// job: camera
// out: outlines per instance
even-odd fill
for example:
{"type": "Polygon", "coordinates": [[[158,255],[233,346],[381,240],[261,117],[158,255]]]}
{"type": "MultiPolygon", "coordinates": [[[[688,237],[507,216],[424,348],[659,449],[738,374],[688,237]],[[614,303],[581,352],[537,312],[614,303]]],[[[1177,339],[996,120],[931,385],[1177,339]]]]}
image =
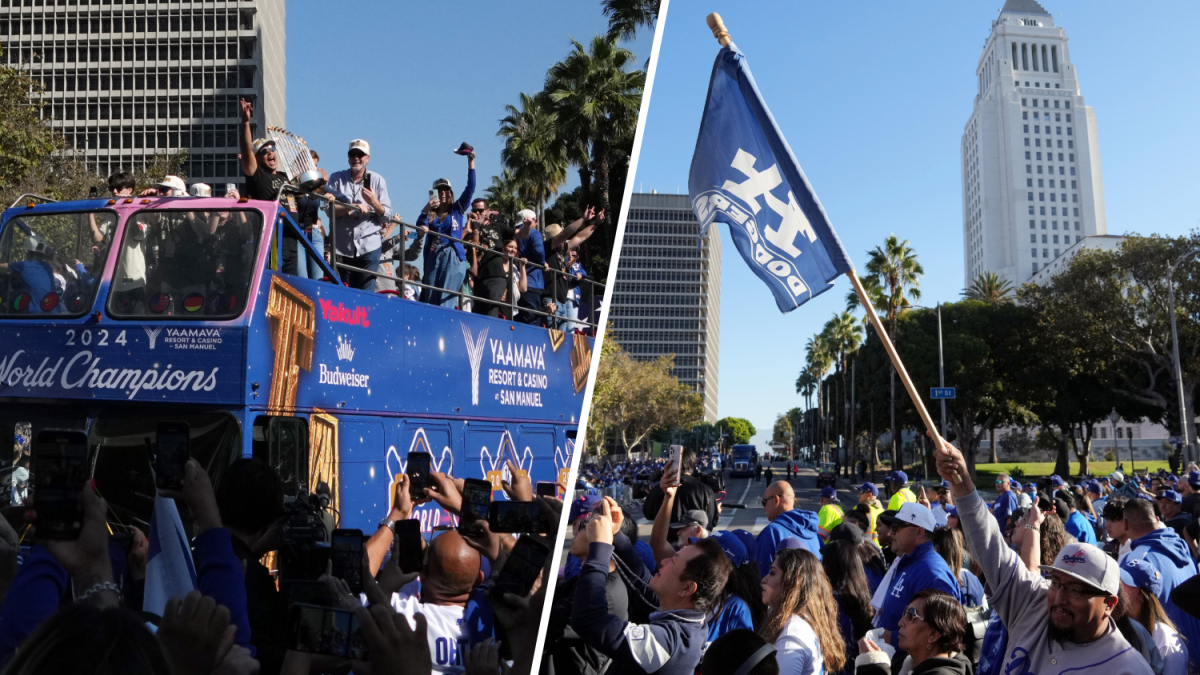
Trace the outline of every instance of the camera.
{"type": "Polygon", "coordinates": [[[316,494],[302,494],[285,502],[285,512],[281,546],[278,553],[279,574],[281,580],[315,580],[325,572],[332,553],[331,539],[332,523],[327,511],[329,491],[327,486],[321,483],[316,494]]]}

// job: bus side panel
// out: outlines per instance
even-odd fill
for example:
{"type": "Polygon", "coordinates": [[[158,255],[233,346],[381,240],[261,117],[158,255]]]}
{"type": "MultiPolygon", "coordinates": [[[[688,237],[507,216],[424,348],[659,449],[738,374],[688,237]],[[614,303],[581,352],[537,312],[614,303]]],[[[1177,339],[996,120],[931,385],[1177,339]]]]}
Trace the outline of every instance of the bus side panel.
{"type": "Polygon", "coordinates": [[[526,459],[531,480],[535,483],[539,481],[552,481],[557,479],[555,447],[555,429],[549,426],[531,425],[520,425],[519,430],[519,441],[518,446],[521,450],[521,455],[526,459]]]}
{"type": "MultiPolygon", "coordinates": [[[[387,515],[390,506],[388,502],[389,468],[385,459],[389,454],[386,450],[384,425],[381,421],[345,416],[338,419],[338,481],[339,509],[341,513],[341,528],[359,528],[366,532],[374,532],[376,523],[387,515]]],[[[316,487],[317,476],[311,476],[312,489],[316,487]]]]}

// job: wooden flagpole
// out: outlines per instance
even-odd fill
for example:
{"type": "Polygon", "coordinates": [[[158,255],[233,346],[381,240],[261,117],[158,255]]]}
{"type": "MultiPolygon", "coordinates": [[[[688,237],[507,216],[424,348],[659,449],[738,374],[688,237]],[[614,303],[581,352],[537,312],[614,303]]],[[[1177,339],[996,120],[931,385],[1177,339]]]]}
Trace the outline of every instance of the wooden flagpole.
{"type": "MultiPolygon", "coordinates": [[[[911,399],[935,444],[935,453],[942,452],[942,439],[932,418],[925,406],[903,364],[888,334],[884,328],[855,270],[851,269],[847,274],[861,302],[872,325],[877,332],[889,356],[911,399]]],[[[731,38],[720,15],[714,12],[708,15],[706,21],[714,36],[722,47],[729,45],[731,38]]],[[[955,473],[953,482],[961,484],[962,477],[955,473]]]]}

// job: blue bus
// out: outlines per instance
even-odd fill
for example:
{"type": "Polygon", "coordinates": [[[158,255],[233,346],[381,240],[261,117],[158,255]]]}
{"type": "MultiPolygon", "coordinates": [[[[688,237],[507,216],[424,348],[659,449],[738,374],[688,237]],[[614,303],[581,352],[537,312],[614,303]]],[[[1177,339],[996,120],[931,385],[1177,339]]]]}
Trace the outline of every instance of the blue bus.
{"type": "MultiPolygon", "coordinates": [[[[410,451],[430,452],[434,469],[456,477],[489,479],[499,500],[510,461],[533,480],[566,483],[594,344],[583,332],[563,332],[347,288],[278,202],[208,198],[140,197],[45,203],[28,200],[4,211],[0,223],[0,460],[9,468],[23,465],[31,439],[44,429],[85,431],[93,477],[111,507],[110,522],[147,526],[155,493],[150,470],[159,424],[187,424],[191,456],[201,462],[218,484],[224,467],[240,457],[259,457],[278,469],[289,495],[323,494],[340,518],[339,527],[373,532],[384,515],[410,451]],[[283,273],[284,241],[324,273],[320,280],[283,273]]],[[[425,532],[452,527],[455,519],[432,503],[417,510],[425,532]]]]}
{"type": "Polygon", "coordinates": [[[758,464],[758,455],[755,445],[734,445],[731,451],[729,463],[731,467],[730,477],[752,477],[758,464]]]}

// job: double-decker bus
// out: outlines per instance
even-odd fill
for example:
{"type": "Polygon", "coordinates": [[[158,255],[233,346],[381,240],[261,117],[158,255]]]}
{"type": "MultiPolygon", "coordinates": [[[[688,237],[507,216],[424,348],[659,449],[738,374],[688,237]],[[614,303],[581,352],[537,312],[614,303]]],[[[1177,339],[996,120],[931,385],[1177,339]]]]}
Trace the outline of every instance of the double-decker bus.
{"type": "MultiPolygon", "coordinates": [[[[410,451],[430,452],[434,469],[456,477],[490,479],[500,500],[509,462],[536,481],[566,482],[594,343],[585,334],[542,328],[348,288],[277,202],[206,198],[139,197],[50,203],[22,202],[3,212],[0,227],[0,458],[7,467],[22,463],[30,440],[43,430],[81,430],[88,435],[92,475],[111,508],[110,521],[146,525],[155,494],[151,468],[160,424],[187,424],[190,452],[219,483],[223,468],[240,457],[260,457],[278,470],[289,494],[323,493],[340,516],[340,527],[372,532],[385,515],[410,451]],[[295,246],[322,280],[297,276],[281,271],[284,242],[295,246]]],[[[425,504],[417,510],[425,532],[453,526],[453,518],[434,504],[425,504]]]]}
{"type": "Polygon", "coordinates": [[[731,477],[752,477],[758,464],[758,455],[755,445],[733,445],[730,456],[731,477]]]}

